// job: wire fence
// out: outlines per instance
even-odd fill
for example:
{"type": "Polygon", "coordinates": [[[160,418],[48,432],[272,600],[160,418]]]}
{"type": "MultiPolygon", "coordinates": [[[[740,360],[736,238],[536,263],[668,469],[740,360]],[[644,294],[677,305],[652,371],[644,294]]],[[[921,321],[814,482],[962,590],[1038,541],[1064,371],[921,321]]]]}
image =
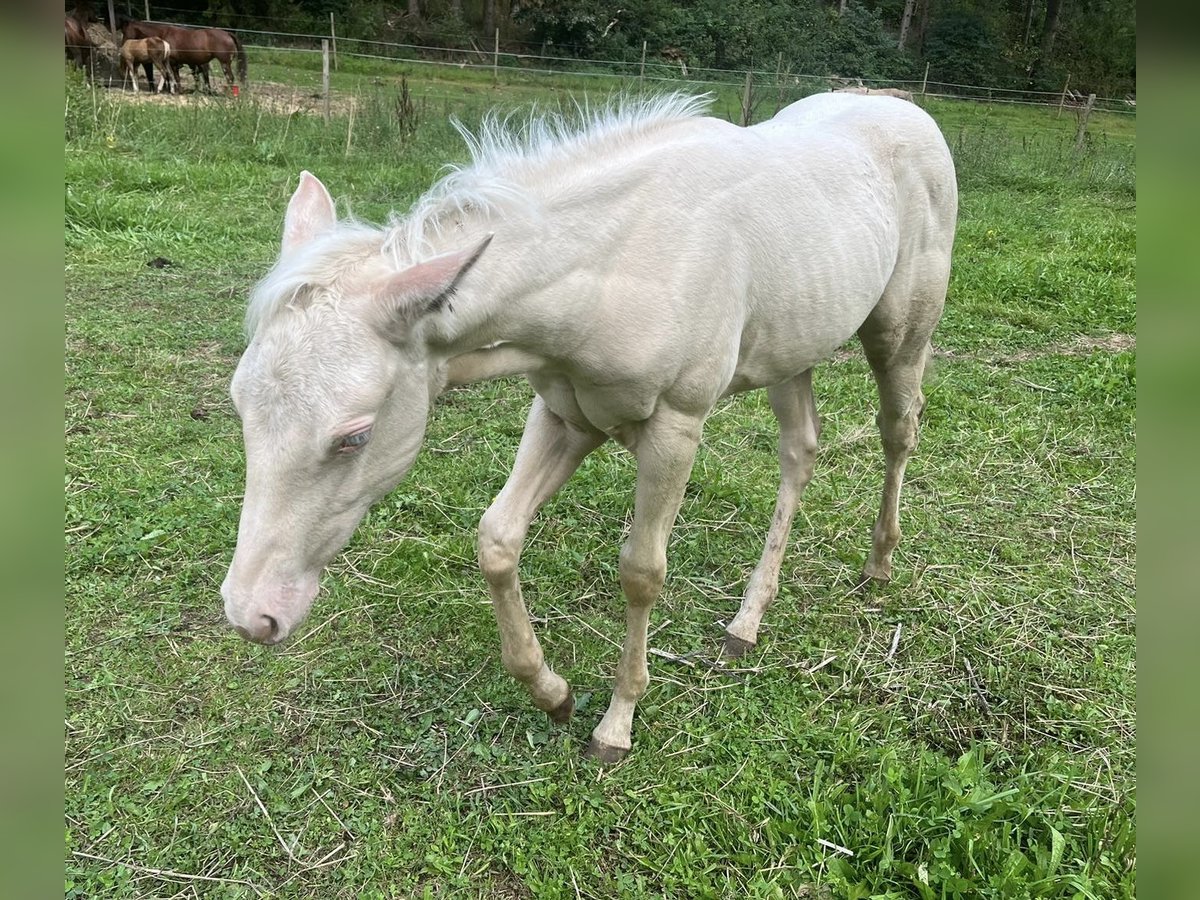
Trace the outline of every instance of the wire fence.
{"type": "MultiPolygon", "coordinates": [[[[737,88],[749,83],[755,89],[791,89],[805,94],[847,87],[896,88],[925,97],[1064,108],[1082,107],[1090,99],[1069,89],[1069,82],[1057,91],[1018,89],[931,80],[925,79],[864,79],[793,72],[784,66],[781,53],[774,69],[724,69],[690,66],[681,60],[665,61],[644,56],[640,60],[586,59],[512,50],[512,46],[523,42],[506,40],[503,50],[498,41],[492,46],[406,43],[340,36],[333,34],[229,27],[223,29],[237,35],[248,49],[303,54],[321,54],[321,41],[330,41],[337,59],[401,62],[408,65],[489,71],[496,77],[518,73],[530,75],[560,75],[621,82],[690,84],[699,86],[737,88]]],[[[1090,109],[1124,115],[1136,115],[1136,103],[1132,98],[1094,97],[1090,109]]],[[[154,18],[148,21],[185,27],[197,27],[187,23],[154,18]]],[[[170,7],[156,7],[158,11],[173,12],[170,7]]],[[[461,41],[462,35],[443,34],[461,41]]]]}

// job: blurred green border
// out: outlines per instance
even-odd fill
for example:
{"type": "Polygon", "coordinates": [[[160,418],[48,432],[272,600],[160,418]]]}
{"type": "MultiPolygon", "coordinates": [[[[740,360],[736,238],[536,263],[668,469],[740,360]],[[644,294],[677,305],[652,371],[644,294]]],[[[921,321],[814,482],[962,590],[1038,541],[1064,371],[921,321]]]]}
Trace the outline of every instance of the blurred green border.
{"type": "MultiPolygon", "coordinates": [[[[1139,599],[1143,605],[1138,631],[1139,815],[1140,884],[1147,897],[1192,895],[1195,891],[1196,811],[1200,797],[1196,742],[1200,735],[1200,693],[1195,662],[1200,621],[1200,580],[1187,561],[1200,558],[1192,542],[1200,474],[1196,461],[1200,427],[1194,393],[1200,335],[1200,234],[1197,215],[1200,180],[1200,122],[1196,115],[1200,65],[1193,47],[1174,46],[1172,38],[1143,34],[1138,41],[1141,94],[1139,165],[1139,340],[1151,355],[1139,357],[1139,599]]],[[[1175,27],[1178,41],[1191,41],[1175,27]]]]}
{"type": "Polygon", "coordinates": [[[5,577],[0,645],[6,670],[0,680],[0,762],[4,770],[0,782],[0,864],[6,897],[51,897],[62,889],[63,805],[63,417],[63,194],[62,117],[64,65],[58,41],[56,6],[43,5],[35,16],[29,7],[5,8],[0,19],[0,82],[5,85],[0,133],[0,181],[3,201],[0,230],[0,260],[3,266],[4,327],[0,328],[0,377],[4,382],[0,459],[2,478],[0,541],[5,577]]]}

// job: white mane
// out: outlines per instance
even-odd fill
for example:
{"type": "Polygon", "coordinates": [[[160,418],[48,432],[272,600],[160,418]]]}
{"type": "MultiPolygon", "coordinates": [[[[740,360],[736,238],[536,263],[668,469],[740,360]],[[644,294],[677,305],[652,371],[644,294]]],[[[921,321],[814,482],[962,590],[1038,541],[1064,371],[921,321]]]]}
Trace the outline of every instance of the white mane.
{"type": "Polygon", "coordinates": [[[532,112],[524,121],[513,124],[514,114],[502,116],[493,111],[486,115],[475,134],[456,120],[451,120],[467,145],[472,160],[468,166],[450,166],[451,172],[427,191],[401,220],[393,221],[387,249],[403,249],[417,257],[431,233],[438,234],[443,218],[472,211],[500,211],[529,206],[533,202],[524,187],[535,174],[590,153],[614,149],[664,124],[705,114],[711,103],[711,95],[694,96],[676,92],[645,98],[617,97],[594,109],[585,101],[575,105],[576,116],[570,119],[557,112],[532,112]]]}
{"type": "Polygon", "coordinates": [[[711,95],[694,96],[676,92],[645,98],[619,96],[594,109],[586,101],[576,104],[576,116],[569,118],[557,112],[532,112],[522,121],[514,122],[515,114],[488,113],[475,133],[456,120],[451,121],[466,142],[471,163],[454,167],[416,201],[405,216],[393,218],[384,229],[347,219],[299,253],[280,262],[253,290],[245,319],[246,333],[251,337],[260,323],[294,298],[307,285],[328,283],[348,261],[343,254],[359,259],[363,242],[372,240],[396,269],[420,261],[450,219],[471,215],[536,214],[536,201],[528,186],[539,176],[568,162],[615,149],[663,125],[705,114],[711,103],[711,95]]]}

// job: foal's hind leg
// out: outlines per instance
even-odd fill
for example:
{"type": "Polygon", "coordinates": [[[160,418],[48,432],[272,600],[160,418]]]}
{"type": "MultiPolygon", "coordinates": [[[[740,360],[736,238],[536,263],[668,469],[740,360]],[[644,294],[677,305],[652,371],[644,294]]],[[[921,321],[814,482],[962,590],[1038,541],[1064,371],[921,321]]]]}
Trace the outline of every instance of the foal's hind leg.
{"type": "Polygon", "coordinates": [[[512,472],[499,495],[485,513],[479,525],[478,560],[489,587],[500,636],[502,662],[507,671],[527,687],[535,705],[559,723],[568,720],[575,704],[568,683],[546,666],[542,649],[533,631],[521,591],[517,567],[526,532],[538,508],[562,486],[588,454],[606,440],[604,433],[579,430],[550,411],[540,396],[534,399],[512,472]]]}
{"type": "Polygon", "coordinates": [[[800,499],[813,474],[820,425],[812,392],[812,372],[811,368],[790,381],[768,388],[768,397],[780,425],[779,456],[781,479],[777,502],[762,556],[748,583],[743,601],[736,616],[726,629],[725,654],[737,658],[756,644],[759,625],[763,615],[777,595],[780,566],[786,549],[795,512],[800,499]]]}
{"type": "Polygon", "coordinates": [[[872,546],[862,573],[862,581],[889,582],[892,574],[892,554],[901,537],[898,512],[900,495],[907,462],[917,444],[919,419],[925,404],[921,383],[930,350],[929,340],[941,306],[940,301],[928,308],[934,312],[931,322],[929,312],[905,329],[893,327],[886,314],[870,317],[858,332],[879,389],[880,403],[876,420],[881,434],[886,466],[880,511],[873,529],[872,546]]]}

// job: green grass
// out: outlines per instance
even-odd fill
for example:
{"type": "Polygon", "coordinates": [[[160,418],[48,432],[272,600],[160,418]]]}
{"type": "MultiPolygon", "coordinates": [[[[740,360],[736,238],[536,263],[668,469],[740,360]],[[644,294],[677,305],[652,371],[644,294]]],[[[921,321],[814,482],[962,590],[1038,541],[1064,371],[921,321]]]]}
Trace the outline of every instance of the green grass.
{"type": "Polygon", "coordinates": [[[68,897],[1055,897],[1114,898],[1135,896],[1135,349],[1135,181],[1132,122],[1102,118],[1080,157],[1073,150],[1074,123],[1043,111],[931,102],[958,158],[962,197],[960,238],[920,447],[906,483],[895,583],[865,597],[850,591],[866,551],[883,475],[868,370],[854,354],[820,367],[815,383],[824,426],[818,469],[797,519],[780,593],[754,653],[736,665],[716,665],[721,624],[732,616],[769,521],[777,483],[774,422],[760,393],[726,401],[712,416],[670,549],[671,571],[651,626],[653,679],[635,720],[633,753],[607,770],[579,756],[606,702],[623,622],[616,553],[630,513],[633,464],[625,451],[602,447],[537,518],[522,563],[527,598],[550,663],[575,686],[579,712],[568,726],[552,727],[501,668],[494,623],[474,560],[474,524],[508,474],[531,393],[517,380],[449,392],[437,406],[425,449],[407,480],[378,504],[327,573],[320,601],[299,638],[273,651],[243,643],[225,627],[218,590],[236,536],[242,469],[239,427],[225,391],[239,352],[245,291],[275,258],[282,211],[300,168],[311,168],[368,220],[408,206],[446,162],[464,158],[445,111],[471,119],[489,106],[558,102],[550,91],[409,73],[414,96],[432,95],[412,136],[393,115],[394,80],[363,104],[348,154],[345,115],[273,114],[258,100],[136,104],[68,83],[66,163],[66,893],[68,897]]]}

